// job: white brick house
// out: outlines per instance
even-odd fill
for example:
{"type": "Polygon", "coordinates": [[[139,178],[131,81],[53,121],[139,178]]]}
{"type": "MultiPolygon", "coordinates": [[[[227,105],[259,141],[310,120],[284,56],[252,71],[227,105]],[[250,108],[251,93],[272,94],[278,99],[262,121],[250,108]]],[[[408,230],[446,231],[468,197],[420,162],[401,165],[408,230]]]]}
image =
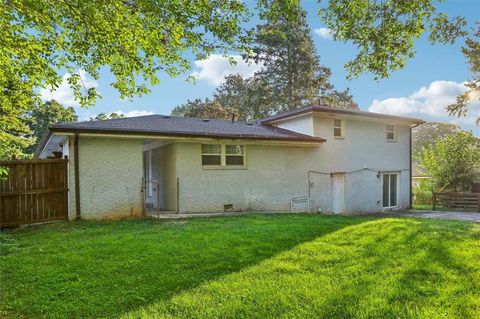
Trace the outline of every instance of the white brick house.
{"type": "Polygon", "coordinates": [[[308,209],[325,213],[339,213],[352,214],[382,211],[388,209],[404,209],[410,207],[411,173],[411,128],[421,123],[419,119],[316,106],[289,111],[252,123],[174,117],[157,115],[132,118],[55,125],[47,132],[35,155],[42,159],[60,148],[69,159],[70,218],[112,218],[144,214],[145,207],[173,212],[199,212],[279,210],[290,210],[293,198],[309,199],[308,209]]]}

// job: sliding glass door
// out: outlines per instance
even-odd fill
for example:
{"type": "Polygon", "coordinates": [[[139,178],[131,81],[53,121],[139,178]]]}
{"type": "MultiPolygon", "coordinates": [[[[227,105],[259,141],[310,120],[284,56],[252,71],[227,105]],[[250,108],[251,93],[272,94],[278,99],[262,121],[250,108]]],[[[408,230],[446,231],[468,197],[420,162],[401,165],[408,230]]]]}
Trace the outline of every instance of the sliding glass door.
{"type": "Polygon", "coordinates": [[[398,206],[398,173],[384,173],[383,176],[383,207],[385,208],[394,207],[398,206]]]}

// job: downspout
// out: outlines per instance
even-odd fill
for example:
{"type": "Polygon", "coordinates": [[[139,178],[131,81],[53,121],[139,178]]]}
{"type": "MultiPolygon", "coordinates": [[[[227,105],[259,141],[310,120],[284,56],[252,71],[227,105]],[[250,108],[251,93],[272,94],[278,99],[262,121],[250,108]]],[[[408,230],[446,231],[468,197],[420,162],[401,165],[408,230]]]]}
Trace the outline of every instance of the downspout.
{"type": "Polygon", "coordinates": [[[412,155],[412,131],[414,128],[419,126],[419,124],[415,124],[411,126],[410,125],[409,138],[409,168],[410,166],[409,175],[409,208],[411,209],[413,206],[413,193],[412,189],[413,185],[413,180],[412,182],[413,177],[412,168],[413,170],[412,164],[413,166],[412,155]]]}
{"type": "Polygon", "coordinates": [[[76,215],[76,219],[80,219],[81,217],[80,202],[80,191],[79,170],[79,153],[78,146],[79,134],[75,132],[74,139],[74,161],[75,183],[75,193],[76,215]]]}

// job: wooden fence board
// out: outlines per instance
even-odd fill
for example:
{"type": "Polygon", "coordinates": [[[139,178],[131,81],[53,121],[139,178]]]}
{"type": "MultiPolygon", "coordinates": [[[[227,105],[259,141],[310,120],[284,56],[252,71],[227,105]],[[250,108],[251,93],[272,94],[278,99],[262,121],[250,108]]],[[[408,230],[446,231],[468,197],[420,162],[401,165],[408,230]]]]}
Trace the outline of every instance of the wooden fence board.
{"type": "Polygon", "coordinates": [[[68,177],[67,166],[68,160],[51,159],[47,160],[30,160],[8,161],[0,161],[0,165],[9,169],[8,177],[0,182],[0,227],[15,226],[19,225],[65,219],[68,217],[68,177]]]}
{"type": "Polygon", "coordinates": [[[438,207],[449,208],[469,210],[472,210],[480,212],[480,193],[433,193],[433,211],[438,207]]]}

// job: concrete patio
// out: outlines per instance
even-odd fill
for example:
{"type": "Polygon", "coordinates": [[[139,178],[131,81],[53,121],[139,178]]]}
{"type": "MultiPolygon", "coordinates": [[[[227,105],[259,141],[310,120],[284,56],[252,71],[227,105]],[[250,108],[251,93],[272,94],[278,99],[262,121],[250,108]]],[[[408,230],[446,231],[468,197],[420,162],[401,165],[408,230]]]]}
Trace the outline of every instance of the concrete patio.
{"type": "Polygon", "coordinates": [[[392,217],[411,217],[426,218],[443,219],[463,221],[467,221],[480,222],[480,212],[469,212],[447,211],[442,211],[420,210],[410,210],[406,211],[394,211],[381,213],[375,216],[392,217]]]}

